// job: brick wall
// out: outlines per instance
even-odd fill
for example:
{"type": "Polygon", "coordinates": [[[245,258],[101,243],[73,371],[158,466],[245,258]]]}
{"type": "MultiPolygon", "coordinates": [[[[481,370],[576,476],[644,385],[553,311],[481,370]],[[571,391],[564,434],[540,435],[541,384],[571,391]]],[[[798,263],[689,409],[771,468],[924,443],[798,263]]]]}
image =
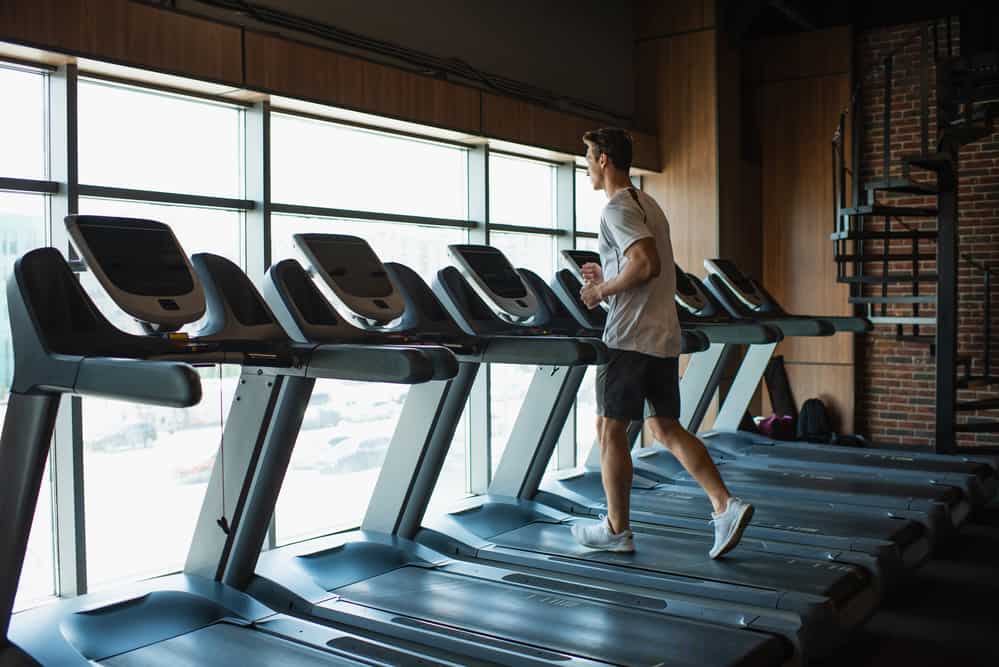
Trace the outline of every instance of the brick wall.
{"type": "MultiPolygon", "coordinates": [[[[859,344],[857,430],[878,441],[930,445],[934,442],[935,366],[928,345],[896,341],[894,327],[879,326],[859,344]]],[[[919,39],[909,40],[918,29],[918,25],[901,25],[859,33],[855,40],[857,76],[862,77],[863,133],[861,172],[863,181],[883,175],[883,79],[880,65],[887,54],[900,50],[894,61],[894,84],[892,89],[891,174],[899,174],[898,156],[920,152],[919,39]]],[[[999,133],[961,149],[959,168],[959,221],[960,251],[999,269],[999,133]]],[[[962,260],[959,278],[959,355],[972,355],[974,375],[983,374],[985,298],[981,272],[962,260]]],[[[961,434],[958,443],[999,445],[999,434],[961,434]]],[[[959,402],[996,396],[999,386],[958,392],[959,402]]],[[[935,199],[898,196],[884,199],[899,206],[935,206],[935,199]]],[[[992,290],[993,339],[999,338],[999,283],[992,290]]],[[[930,75],[931,148],[936,141],[934,72],[930,75]]],[[[935,220],[904,220],[912,228],[934,229],[935,220]]],[[[893,241],[892,252],[909,252],[912,248],[910,241],[893,241]]],[[[910,273],[913,267],[906,261],[889,266],[891,272],[910,273]]],[[[891,287],[889,293],[912,294],[910,284],[891,287]]],[[[888,313],[911,314],[910,306],[889,308],[888,313]]],[[[921,242],[920,252],[934,252],[935,242],[921,242]]],[[[955,50],[959,49],[957,22],[951,24],[955,50]]],[[[935,271],[934,261],[924,261],[920,270],[935,271]]],[[[919,315],[934,315],[933,306],[922,306],[919,315]]],[[[880,285],[867,287],[865,294],[880,294],[880,285]]],[[[936,288],[932,283],[925,285],[921,293],[932,294],[936,288]]],[[[936,329],[924,326],[918,333],[931,336],[936,329]]],[[[943,50],[944,32],[942,23],[939,38],[943,50]]],[[[999,410],[979,415],[999,417],[999,410]]],[[[992,353],[993,362],[999,362],[999,353],[992,353]]],[[[999,376],[999,369],[993,367],[992,373],[999,376]]]]}

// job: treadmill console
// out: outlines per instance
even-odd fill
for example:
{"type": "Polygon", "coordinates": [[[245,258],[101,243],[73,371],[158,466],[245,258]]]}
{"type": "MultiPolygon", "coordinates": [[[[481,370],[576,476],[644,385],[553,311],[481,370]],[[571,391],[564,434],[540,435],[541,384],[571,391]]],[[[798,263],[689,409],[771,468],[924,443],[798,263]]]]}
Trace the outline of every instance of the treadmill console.
{"type": "Polygon", "coordinates": [[[405,308],[403,300],[391,280],[383,264],[366,241],[354,235],[311,234],[295,234],[293,239],[296,246],[304,256],[314,275],[318,277],[341,307],[352,317],[366,327],[387,325],[403,315],[405,308]]]}
{"type": "Polygon", "coordinates": [[[117,305],[134,318],[150,333],[173,332],[203,316],[206,309],[205,293],[194,269],[169,226],[152,220],[104,216],[70,215],[64,219],[70,238],[94,276],[117,305]]]}
{"type": "Polygon", "coordinates": [[[538,313],[539,307],[537,298],[502,252],[492,246],[455,244],[449,246],[449,252],[456,265],[472,287],[499,317],[505,321],[517,324],[526,324],[538,313]]]}
{"type": "MultiPolygon", "coordinates": [[[[572,250],[563,250],[560,254],[566,267],[582,285],[586,283],[581,270],[583,265],[589,263],[601,264],[599,253],[594,251],[574,249],[572,250]]],[[[605,311],[609,309],[609,304],[605,301],[601,301],[599,305],[605,311]]]]}
{"type": "Polygon", "coordinates": [[[762,311],[767,302],[766,298],[755,282],[743,274],[731,261],[722,259],[704,259],[704,267],[709,273],[718,277],[735,297],[747,308],[755,312],[762,311]]]}
{"type": "Polygon", "coordinates": [[[563,260],[565,267],[569,269],[581,283],[585,283],[581,270],[583,265],[589,263],[601,264],[599,253],[594,251],[573,249],[575,250],[563,250],[560,254],[563,260]]]}
{"type": "Polygon", "coordinates": [[[710,310],[711,301],[705,293],[703,285],[696,277],[683,271],[679,266],[675,266],[676,276],[676,286],[675,301],[678,306],[690,314],[696,316],[703,316],[710,315],[710,310]]]}

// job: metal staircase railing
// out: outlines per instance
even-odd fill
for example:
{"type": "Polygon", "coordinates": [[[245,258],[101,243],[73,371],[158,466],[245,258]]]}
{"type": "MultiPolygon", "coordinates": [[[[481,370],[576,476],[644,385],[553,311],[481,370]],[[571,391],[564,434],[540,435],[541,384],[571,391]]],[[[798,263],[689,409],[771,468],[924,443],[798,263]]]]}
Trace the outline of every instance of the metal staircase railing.
{"type": "Polygon", "coordinates": [[[926,344],[936,361],[936,449],[941,452],[957,451],[957,432],[999,432],[999,420],[963,419],[967,413],[999,409],[999,397],[958,401],[958,390],[999,385],[992,372],[991,291],[995,269],[957,251],[959,238],[957,196],[960,147],[994,133],[994,117],[999,114],[999,58],[995,53],[968,59],[956,56],[950,18],[946,20],[946,35],[942,45],[938,21],[924,23],[856,83],[848,106],[841,112],[832,142],[834,225],[832,235],[838,282],[849,284],[849,302],[864,310],[875,325],[894,326],[897,341],[926,344]],[[905,49],[918,41],[919,152],[893,160],[893,97],[895,93],[896,60],[905,49]],[[958,355],[958,266],[961,261],[982,271],[985,303],[985,336],[981,375],[974,375],[972,358],[958,355]],[[880,173],[861,181],[861,92],[864,85],[880,75],[882,88],[882,136],[880,173]],[[931,146],[930,67],[935,66],[937,136],[931,146]],[[851,118],[852,158],[848,161],[846,153],[846,119],[851,118]],[[883,197],[908,197],[909,201],[885,203],[883,197]],[[933,198],[933,206],[922,200],[933,198]]]}

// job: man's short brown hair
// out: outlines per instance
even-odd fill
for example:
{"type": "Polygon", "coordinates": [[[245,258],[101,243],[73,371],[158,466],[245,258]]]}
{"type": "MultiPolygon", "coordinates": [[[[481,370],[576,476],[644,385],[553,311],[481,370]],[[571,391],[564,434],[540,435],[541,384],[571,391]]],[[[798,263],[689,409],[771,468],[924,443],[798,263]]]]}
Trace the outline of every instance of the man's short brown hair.
{"type": "Polygon", "coordinates": [[[583,136],[583,141],[594,146],[594,157],[598,158],[601,154],[606,154],[617,169],[628,171],[632,165],[633,148],[631,134],[624,129],[612,127],[606,127],[586,132],[583,136]]]}

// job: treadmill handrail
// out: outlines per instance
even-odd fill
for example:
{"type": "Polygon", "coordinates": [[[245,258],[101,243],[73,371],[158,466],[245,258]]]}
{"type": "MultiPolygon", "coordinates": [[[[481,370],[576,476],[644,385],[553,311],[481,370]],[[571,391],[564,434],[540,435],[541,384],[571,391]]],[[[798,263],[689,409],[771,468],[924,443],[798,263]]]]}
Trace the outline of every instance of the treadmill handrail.
{"type": "Polygon", "coordinates": [[[190,407],[199,403],[202,397],[202,388],[200,378],[193,367],[185,363],[119,358],[91,357],[80,360],[76,381],[72,388],[49,388],[59,392],[69,391],[81,395],[106,398],[153,405],[178,408],[190,407]]]}
{"type": "Polygon", "coordinates": [[[706,335],[711,343],[734,344],[764,344],[776,342],[780,342],[784,336],[780,329],[770,325],[733,319],[726,322],[707,322],[703,323],[691,322],[680,322],[683,328],[701,332],[706,335]]]}
{"type": "Polygon", "coordinates": [[[531,364],[557,366],[601,365],[607,362],[608,352],[606,345],[594,338],[576,338],[553,336],[542,337],[520,336],[489,336],[481,361],[497,363],[513,363],[527,365],[531,364]]]}
{"type": "Polygon", "coordinates": [[[445,347],[429,345],[415,347],[388,345],[348,344],[334,344],[317,346],[310,355],[306,377],[406,384],[416,384],[432,380],[450,379],[458,373],[458,363],[453,353],[445,347]]]}

